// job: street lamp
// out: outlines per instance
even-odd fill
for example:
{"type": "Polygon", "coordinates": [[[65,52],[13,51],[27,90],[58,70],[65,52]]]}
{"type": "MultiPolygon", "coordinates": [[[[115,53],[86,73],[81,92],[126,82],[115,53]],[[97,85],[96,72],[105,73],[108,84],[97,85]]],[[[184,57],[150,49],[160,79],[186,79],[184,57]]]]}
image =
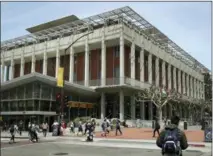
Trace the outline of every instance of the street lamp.
{"type": "MultiPolygon", "coordinates": [[[[79,40],[84,37],[94,32],[92,31],[94,30],[92,30],[88,32],[78,38],[69,45],[64,51],[63,65],[62,68],[66,67],[65,66],[65,57],[67,50],[79,40]]],[[[65,74],[63,74],[63,87],[61,87],[61,97],[62,95],[61,102],[61,120],[63,120],[63,118],[64,114],[63,116],[64,110],[64,90],[65,78],[65,74]]]]}

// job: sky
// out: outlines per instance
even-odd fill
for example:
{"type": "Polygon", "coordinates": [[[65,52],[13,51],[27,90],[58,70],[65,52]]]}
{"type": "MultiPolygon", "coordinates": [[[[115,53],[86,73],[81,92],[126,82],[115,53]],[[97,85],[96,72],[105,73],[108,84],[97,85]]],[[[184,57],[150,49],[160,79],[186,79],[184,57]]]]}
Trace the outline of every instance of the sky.
{"type": "Polygon", "coordinates": [[[125,6],[129,6],[167,36],[174,42],[209,69],[211,69],[211,6],[211,2],[3,2],[1,6],[1,39],[2,41],[28,34],[28,32],[24,29],[43,23],[73,14],[80,18],[84,18],[121,7],[125,6]]]}

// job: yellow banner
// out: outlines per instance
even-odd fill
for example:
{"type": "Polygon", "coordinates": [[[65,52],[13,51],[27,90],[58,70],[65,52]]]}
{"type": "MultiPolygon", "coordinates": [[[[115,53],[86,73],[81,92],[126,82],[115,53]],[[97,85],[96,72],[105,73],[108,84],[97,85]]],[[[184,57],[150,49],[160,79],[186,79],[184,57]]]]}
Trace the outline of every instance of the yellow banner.
{"type": "Polygon", "coordinates": [[[61,68],[58,69],[57,82],[57,86],[59,87],[63,87],[64,85],[64,75],[63,77],[64,73],[64,68],[59,67],[61,68]]]}

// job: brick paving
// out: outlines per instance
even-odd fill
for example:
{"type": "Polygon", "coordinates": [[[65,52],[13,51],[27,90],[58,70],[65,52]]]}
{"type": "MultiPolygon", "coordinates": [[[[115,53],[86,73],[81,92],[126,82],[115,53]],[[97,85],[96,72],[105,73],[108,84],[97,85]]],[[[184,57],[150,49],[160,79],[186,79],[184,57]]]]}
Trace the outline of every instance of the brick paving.
{"type": "MultiPolygon", "coordinates": [[[[123,135],[119,135],[119,131],[118,134],[118,136],[115,136],[115,131],[111,131],[110,134],[107,135],[107,138],[130,139],[135,139],[152,140],[156,140],[157,137],[153,138],[153,130],[149,128],[124,128],[123,130],[122,128],[123,135]]],[[[198,130],[187,130],[185,131],[184,131],[187,137],[187,140],[190,142],[203,142],[204,140],[204,131],[198,130]]],[[[101,132],[96,132],[96,137],[98,138],[102,137],[101,134],[101,132]]],[[[156,136],[158,136],[157,134],[156,132],[156,136]]]]}

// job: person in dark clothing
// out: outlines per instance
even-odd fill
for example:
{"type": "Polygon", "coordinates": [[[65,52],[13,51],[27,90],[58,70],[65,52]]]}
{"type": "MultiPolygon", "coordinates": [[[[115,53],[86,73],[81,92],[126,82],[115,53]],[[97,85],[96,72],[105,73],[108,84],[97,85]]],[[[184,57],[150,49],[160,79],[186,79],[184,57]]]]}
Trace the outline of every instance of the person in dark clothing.
{"type": "Polygon", "coordinates": [[[158,119],[156,119],[155,122],[155,127],[153,133],[153,137],[155,137],[155,133],[157,132],[159,137],[160,133],[159,132],[160,128],[160,125],[158,119]]]}
{"type": "Polygon", "coordinates": [[[159,137],[158,138],[156,142],[156,145],[161,148],[164,147],[165,141],[165,136],[168,134],[166,134],[168,130],[172,131],[176,131],[177,133],[177,138],[180,144],[181,151],[186,149],[188,148],[188,144],[187,139],[185,133],[178,128],[179,123],[180,119],[178,116],[173,116],[171,120],[171,124],[165,127],[165,129],[161,132],[159,137]]]}
{"type": "Polygon", "coordinates": [[[120,126],[120,120],[118,118],[116,121],[116,137],[117,135],[118,130],[119,131],[121,136],[122,134],[122,132],[120,126]]]}
{"type": "Polygon", "coordinates": [[[86,133],[89,128],[89,124],[88,120],[85,124],[84,136],[85,134],[86,136],[86,133]]]}
{"type": "Polygon", "coordinates": [[[23,122],[22,119],[19,123],[18,128],[20,136],[22,135],[23,126],[23,122]]]}

